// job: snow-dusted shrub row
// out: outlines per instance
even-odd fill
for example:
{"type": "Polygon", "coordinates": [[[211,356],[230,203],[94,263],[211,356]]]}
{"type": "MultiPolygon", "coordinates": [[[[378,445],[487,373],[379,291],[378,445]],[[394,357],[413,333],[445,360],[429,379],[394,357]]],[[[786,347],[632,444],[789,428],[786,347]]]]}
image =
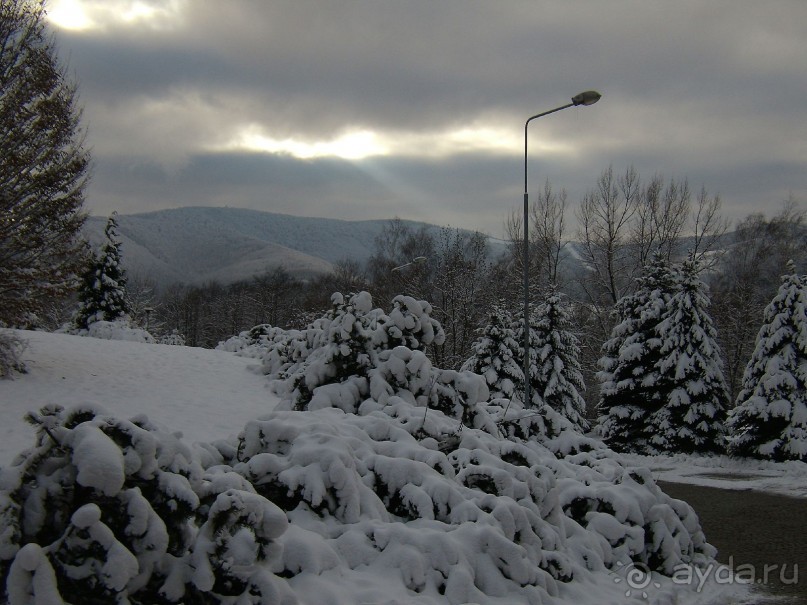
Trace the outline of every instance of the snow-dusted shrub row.
{"type": "Polygon", "coordinates": [[[575,431],[569,421],[501,399],[491,401],[483,376],[434,368],[420,348],[442,334],[424,302],[401,299],[389,315],[373,309],[368,294],[348,298],[334,297],[334,309],[307,329],[277,340],[264,358],[282,400],[275,411],[248,424],[239,436],[190,449],[143,418],[123,421],[89,409],[46,409],[30,418],[39,427],[37,444],[0,475],[0,568],[10,605],[88,601],[116,603],[291,603],[348,604],[381,600],[422,604],[574,602],[575,586],[596,586],[616,595],[615,574],[636,563],[670,577],[680,565],[709,564],[715,552],[706,542],[692,508],[661,493],[647,471],[627,468],[613,451],[575,431]]]}
{"type": "Polygon", "coordinates": [[[69,325],[58,332],[106,340],[110,340],[181,346],[185,346],[185,341],[182,335],[175,330],[169,333],[156,337],[147,331],[133,324],[128,316],[124,316],[112,321],[99,320],[90,323],[86,329],[79,329],[69,325]]]}
{"type": "Polygon", "coordinates": [[[486,380],[478,374],[435,369],[421,350],[436,331],[427,304],[400,297],[389,317],[373,307],[365,293],[347,299],[336,295],[331,313],[303,331],[273,336],[261,355],[281,402],[269,417],[249,423],[238,442],[217,442],[204,464],[228,467],[249,480],[258,492],[286,509],[293,524],[282,569],[276,569],[301,596],[313,586],[340,585],[339,595],[360,583],[364,574],[392,577],[426,602],[497,602],[540,603],[561,592],[564,583],[638,562],[669,576],[677,565],[706,563],[713,554],[689,505],[663,495],[647,472],[626,469],[612,451],[580,434],[568,420],[550,410],[523,409],[519,401],[490,400],[486,380]]]}
{"type": "Polygon", "coordinates": [[[279,339],[287,338],[288,331],[266,324],[261,324],[219,343],[215,349],[236,353],[240,356],[261,359],[267,351],[271,349],[279,339]]]}

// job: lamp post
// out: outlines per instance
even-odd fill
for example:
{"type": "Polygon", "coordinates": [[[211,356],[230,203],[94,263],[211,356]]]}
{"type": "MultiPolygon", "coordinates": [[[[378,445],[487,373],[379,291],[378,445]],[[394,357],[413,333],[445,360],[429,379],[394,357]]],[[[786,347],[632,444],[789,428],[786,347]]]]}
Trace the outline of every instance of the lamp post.
{"type": "Polygon", "coordinates": [[[593,90],[589,90],[572,97],[570,103],[558,107],[532,116],[526,120],[524,131],[524,208],[523,229],[524,233],[523,246],[523,269],[524,323],[524,338],[523,345],[524,349],[523,370],[525,383],[524,396],[524,407],[529,406],[530,398],[530,377],[529,373],[530,359],[529,295],[529,245],[528,230],[529,214],[528,191],[528,126],[532,120],[575,106],[586,106],[593,105],[601,98],[601,94],[593,90]]]}

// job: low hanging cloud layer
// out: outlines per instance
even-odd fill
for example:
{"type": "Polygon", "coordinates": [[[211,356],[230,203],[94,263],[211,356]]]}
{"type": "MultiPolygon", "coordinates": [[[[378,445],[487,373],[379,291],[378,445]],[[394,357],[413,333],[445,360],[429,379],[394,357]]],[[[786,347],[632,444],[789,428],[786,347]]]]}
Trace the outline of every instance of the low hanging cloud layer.
{"type": "Polygon", "coordinates": [[[530,123],[529,155],[530,191],[534,194],[547,178],[555,189],[567,188],[572,209],[609,165],[619,174],[632,164],[646,181],[657,173],[722,196],[724,214],[735,220],[753,212],[776,213],[786,198],[807,201],[807,38],[803,34],[807,5],[803,0],[733,0],[665,2],[661,0],[514,0],[503,4],[478,0],[352,0],[345,2],[302,0],[195,2],[188,0],[49,0],[48,11],[63,57],[77,80],[95,163],[94,178],[88,191],[88,208],[94,214],[130,213],[189,205],[233,206],[300,215],[350,219],[402,217],[500,234],[507,214],[520,211],[523,186],[524,122],[529,116],[567,103],[573,94],[592,88],[604,95],[595,106],[571,108],[530,123]]]}

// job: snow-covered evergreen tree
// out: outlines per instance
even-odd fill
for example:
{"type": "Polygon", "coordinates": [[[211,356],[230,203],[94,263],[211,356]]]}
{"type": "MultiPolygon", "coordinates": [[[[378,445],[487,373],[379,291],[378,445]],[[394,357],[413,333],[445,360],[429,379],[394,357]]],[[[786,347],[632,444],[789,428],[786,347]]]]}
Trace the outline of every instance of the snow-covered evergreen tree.
{"type": "Polygon", "coordinates": [[[754,352],[745,369],[742,387],[729,419],[729,452],[735,455],[778,460],[801,460],[807,462],[807,276],[797,274],[791,263],[789,274],[783,276],[779,290],[764,311],[763,324],[759,331],[754,352]]]}
{"type": "Polygon", "coordinates": [[[661,342],[656,329],[676,288],[674,275],[667,259],[659,254],[655,254],[639,279],[639,285],[635,293],[623,297],[616,305],[615,312],[619,321],[612,331],[611,337],[603,346],[603,355],[598,362],[602,369],[597,375],[600,382],[599,419],[599,431],[609,446],[618,451],[649,453],[655,450],[649,443],[648,420],[651,414],[661,408],[663,402],[658,388],[659,372],[656,366],[661,357],[661,342]]]}
{"type": "Polygon", "coordinates": [[[116,212],[109,217],[105,230],[106,240],[99,254],[93,258],[83,277],[83,282],[79,294],[79,307],[74,321],[77,329],[87,329],[95,321],[112,321],[127,316],[130,311],[126,290],[126,275],[121,261],[120,242],[118,238],[116,212]]]}
{"type": "Polygon", "coordinates": [[[520,395],[524,388],[523,370],[519,363],[520,345],[516,338],[516,328],[512,315],[502,306],[497,304],[493,306],[488,315],[488,320],[479,337],[472,345],[472,355],[463,365],[461,369],[483,375],[489,388],[491,397],[511,399],[520,395]]]}
{"type": "Polygon", "coordinates": [[[716,339],[716,331],[708,311],[709,300],[705,285],[699,277],[699,267],[695,261],[685,261],[677,275],[678,286],[656,328],[657,337],[661,342],[653,376],[659,376],[654,386],[662,406],[647,419],[649,439],[652,448],[659,451],[689,453],[719,452],[724,449],[724,429],[728,399],[728,392],[723,373],[720,352],[716,339]]]}
{"type": "Polygon", "coordinates": [[[373,306],[372,296],[366,292],[359,292],[346,298],[340,292],[332,295],[332,309],[301,332],[290,332],[287,338],[275,336],[275,343],[267,352],[267,372],[274,378],[282,378],[282,393],[293,394],[296,410],[306,410],[315,398],[315,389],[332,385],[335,390],[344,382],[347,390],[365,392],[369,387],[371,370],[387,359],[392,350],[402,347],[421,353],[430,343],[441,344],[445,336],[440,324],[430,316],[432,309],[429,303],[405,296],[397,296],[393,302],[393,310],[388,314],[373,306]]]}
{"type": "Polygon", "coordinates": [[[534,328],[535,338],[534,350],[536,371],[531,387],[546,405],[558,412],[584,433],[590,428],[585,416],[585,401],[582,396],[585,386],[580,367],[579,358],[580,349],[577,337],[571,332],[569,314],[559,294],[553,290],[549,292],[543,303],[538,306],[535,312],[534,328]]]}
{"type": "MultiPolygon", "coordinates": [[[[506,404],[503,414],[502,427],[506,434],[520,438],[528,438],[537,437],[545,441],[559,438],[565,432],[579,432],[583,426],[566,417],[563,413],[544,400],[544,396],[547,392],[554,397],[559,394],[550,383],[552,379],[544,364],[553,354],[551,348],[547,348],[549,337],[538,310],[531,306],[529,322],[529,369],[530,389],[529,402],[525,405],[525,385],[523,379],[516,386],[513,398],[506,404]]],[[[513,325],[514,339],[518,346],[513,352],[515,365],[520,368],[523,376],[524,360],[524,328],[523,313],[518,313],[514,318],[513,325]]],[[[562,405],[560,399],[554,399],[554,404],[562,405]]]]}

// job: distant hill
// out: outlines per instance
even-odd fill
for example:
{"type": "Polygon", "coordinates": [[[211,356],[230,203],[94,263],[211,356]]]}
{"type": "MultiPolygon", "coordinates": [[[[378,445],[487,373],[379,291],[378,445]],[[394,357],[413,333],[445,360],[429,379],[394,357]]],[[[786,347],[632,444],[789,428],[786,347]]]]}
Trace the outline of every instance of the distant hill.
{"type": "MultiPolygon", "coordinates": [[[[159,285],[174,283],[194,284],[215,281],[226,284],[260,275],[281,266],[299,278],[329,272],[335,263],[346,258],[365,262],[373,253],[375,239],[389,220],[357,221],[303,217],[235,208],[187,207],[153,212],[118,216],[120,238],[123,258],[127,271],[134,277],[146,276],[159,285]]],[[[92,244],[102,243],[107,217],[89,217],[84,231],[92,244]]],[[[416,228],[423,226],[437,230],[438,226],[402,221],[416,228]]]]}

